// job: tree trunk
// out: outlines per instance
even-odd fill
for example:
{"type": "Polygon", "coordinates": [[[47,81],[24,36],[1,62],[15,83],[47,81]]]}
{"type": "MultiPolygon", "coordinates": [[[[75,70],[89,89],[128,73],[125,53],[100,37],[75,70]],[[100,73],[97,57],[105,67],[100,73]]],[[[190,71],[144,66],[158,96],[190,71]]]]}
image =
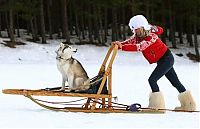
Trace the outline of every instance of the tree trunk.
{"type": "Polygon", "coordinates": [[[38,39],[36,31],[34,25],[34,19],[33,17],[30,21],[31,28],[32,34],[32,38],[35,43],[38,39]]]}
{"type": "Polygon", "coordinates": [[[182,44],[183,44],[183,37],[182,36],[183,32],[180,30],[179,29],[178,35],[179,39],[179,43],[182,44]]]}
{"type": "Polygon", "coordinates": [[[33,23],[34,27],[33,25],[35,31],[36,41],[37,41],[41,40],[39,38],[38,32],[39,34],[38,30],[37,17],[35,16],[33,16],[33,23]]]}
{"type": "Polygon", "coordinates": [[[81,20],[80,18],[81,22],[80,20],[81,33],[82,33],[81,36],[82,34],[82,39],[85,40],[85,34],[84,21],[84,15],[81,15],[81,20]]]}
{"type": "Polygon", "coordinates": [[[49,31],[50,39],[53,39],[52,32],[52,22],[51,18],[52,20],[51,16],[51,12],[50,7],[52,7],[52,0],[48,0],[46,1],[47,5],[47,11],[48,23],[49,31]]]}
{"type": "Polygon", "coordinates": [[[126,25],[125,16],[125,7],[123,5],[122,10],[122,23],[123,27],[122,38],[124,40],[126,40],[126,29],[125,26],[126,28],[125,23],[126,25]]]}
{"type": "Polygon", "coordinates": [[[1,16],[2,16],[0,12],[0,36],[1,38],[2,36],[1,32],[2,30],[2,22],[1,21],[2,17],[1,16]]]}
{"type": "Polygon", "coordinates": [[[198,47],[199,49],[198,45],[197,34],[197,26],[195,22],[194,27],[194,45],[196,56],[198,60],[199,61],[200,61],[200,57],[198,47]]]}
{"type": "Polygon", "coordinates": [[[183,16],[181,15],[176,17],[178,18],[177,19],[179,28],[178,32],[179,42],[181,44],[183,44],[183,16]]]}
{"type": "Polygon", "coordinates": [[[175,34],[174,30],[175,32],[174,27],[174,21],[176,21],[172,18],[175,18],[172,13],[172,9],[171,0],[168,0],[169,12],[169,17],[170,31],[170,37],[169,37],[172,43],[172,48],[177,48],[176,45],[175,34]]]}
{"type": "Polygon", "coordinates": [[[82,42],[80,29],[79,26],[79,17],[78,19],[79,15],[78,17],[77,13],[75,9],[75,28],[78,39],[79,37],[80,44],[82,42]]]}
{"type": "MultiPolygon", "coordinates": [[[[79,18],[80,20],[79,15],[79,11],[78,13],[77,9],[74,9],[74,14],[75,20],[74,18],[75,22],[74,20],[75,24],[75,31],[76,35],[78,38],[80,43],[82,43],[81,35],[80,26],[79,22],[80,24],[79,20],[80,22],[79,18]]],[[[73,2],[72,5],[73,3],[73,8],[76,8],[75,4],[76,5],[77,4],[73,2]]]]}
{"type": "MultiPolygon", "coordinates": [[[[84,13],[78,16],[80,16],[80,29],[83,41],[84,39],[85,41],[85,29],[84,20],[85,14],[84,13]]],[[[81,4],[80,7],[81,5],[80,9],[81,7],[81,12],[84,12],[84,6],[83,2],[79,3],[81,4]]]]}
{"type": "Polygon", "coordinates": [[[69,22],[69,27],[70,35],[71,35],[75,34],[73,33],[74,29],[73,26],[74,26],[73,22],[72,22],[73,21],[74,11],[74,0],[70,2],[72,3],[69,5],[69,21],[72,21],[71,22],[69,22]]]}
{"type": "Polygon", "coordinates": [[[9,25],[8,30],[10,35],[10,39],[13,44],[15,44],[15,38],[13,28],[14,28],[13,21],[13,10],[10,6],[9,11],[9,25]]]}
{"type": "Polygon", "coordinates": [[[192,28],[190,16],[188,18],[188,23],[187,27],[188,25],[187,30],[187,40],[189,44],[190,47],[193,47],[193,43],[192,34],[192,28]]]}
{"type": "MultiPolygon", "coordinates": [[[[120,23],[121,23],[122,16],[120,15],[118,15],[117,26],[116,25],[118,34],[118,39],[116,40],[122,39],[122,32],[121,27],[122,27],[120,23]]],[[[119,9],[121,10],[122,8],[119,9]]],[[[120,11],[120,12],[121,12],[121,11],[120,11]]]]}
{"type": "MultiPolygon", "coordinates": [[[[194,34],[194,46],[196,55],[197,61],[200,61],[199,47],[198,43],[197,32],[197,23],[199,23],[195,21],[193,26],[194,34]]],[[[193,11],[194,16],[198,16],[197,14],[198,10],[197,12],[198,9],[198,6],[195,6],[195,9],[193,11]]],[[[195,18],[196,20],[196,17],[195,18]]]]}
{"type": "Polygon", "coordinates": [[[61,4],[62,8],[61,6],[62,14],[62,32],[63,36],[62,34],[63,38],[67,39],[66,40],[65,43],[70,44],[72,44],[70,42],[70,38],[68,28],[68,24],[67,9],[67,5],[69,1],[70,0],[61,0],[61,4]]]}
{"type": "Polygon", "coordinates": [[[8,39],[10,36],[9,27],[9,23],[8,12],[5,12],[5,24],[6,24],[8,39]]]}
{"type": "Polygon", "coordinates": [[[145,4],[146,8],[146,18],[149,20],[153,20],[151,19],[150,18],[150,1],[148,0],[146,0],[145,4]]]}
{"type": "Polygon", "coordinates": [[[162,41],[165,43],[166,43],[167,31],[168,30],[164,28],[166,25],[166,21],[165,17],[167,16],[164,15],[166,11],[166,5],[165,1],[161,2],[162,3],[161,7],[162,5],[161,12],[163,15],[161,15],[162,26],[164,30],[163,34],[161,36],[162,41]]]}
{"type": "Polygon", "coordinates": [[[44,15],[43,6],[43,0],[40,0],[40,20],[41,24],[40,22],[41,27],[40,25],[41,29],[42,43],[46,43],[45,29],[44,15]]]}
{"type": "Polygon", "coordinates": [[[91,43],[95,42],[93,41],[92,30],[92,20],[93,18],[89,15],[92,13],[91,4],[89,4],[88,9],[88,15],[89,13],[88,20],[88,32],[89,42],[91,43]]]}
{"type": "Polygon", "coordinates": [[[31,31],[30,24],[29,22],[31,21],[30,19],[28,23],[26,20],[26,22],[27,32],[26,30],[28,36],[29,34],[30,36],[31,31]]]}
{"type": "Polygon", "coordinates": [[[99,25],[99,30],[97,31],[100,31],[99,36],[100,40],[100,44],[103,45],[105,45],[105,42],[104,37],[105,37],[103,32],[103,28],[102,15],[101,7],[99,6],[97,7],[98,11],[97,9],[98,13],[98,19],[99,23],[98,21],[99,25]]]}
{"type": "Polygon", "coordinates": [[[16,18],[17,30],[17,37],[20,37],[20,32],[19,19],[18,13],[16,14],[16,18]]]}
{"type": "Polygon", "coordinates": [[[107,13],[108,15],[108,11],[107,7],[104,7],[104,37],[105,35],[104,39],[106,43],[107,42],[108,30],[108,21],[107,16],[108,18],[107,13]]]}
{"type": "Polygon", "coordinates": [[[112,10],[112,41],[117,41],[118,39],[117,25],[117,16],[116,11],[117,13],[116,7],[113,7],[112,10]]]}
{"type": "Polygon", "coordinates": [[[155,14],[153,7],[151,10],[151,17],[152,21],[151,19],[152,23],[154,23],[154,19],[155,21],[154,16],[154,12],[155,14]]]}
{"type": "Polygon", "coordinates": [[[93,5],[94,19],[94,26],[95,24],[94,29],[94,35],[95,39],[97,39],[99,44],[101,44],[100,34],[99,33],[99,27],[100,29],[99,24],[98,18],[99,20],[98,8],[94,3],[93,5]]]}

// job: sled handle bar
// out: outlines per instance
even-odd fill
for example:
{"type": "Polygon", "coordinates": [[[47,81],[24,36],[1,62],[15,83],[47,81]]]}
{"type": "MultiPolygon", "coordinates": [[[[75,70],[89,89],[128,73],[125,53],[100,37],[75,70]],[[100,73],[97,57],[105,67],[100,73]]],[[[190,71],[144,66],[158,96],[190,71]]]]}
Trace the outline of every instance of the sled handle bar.
{"type": "Polygon", "coordinates": [[[106,57],[105,57],[100,69],[98,74],[101,74],[105,72],[107,62],[109,58],[111,53],[113,52],[112,56],[108,65],[108,67],[112,67],[113,62],[116,55],[118,49],[118,45],[114,44],[112,44],[108,51],[106,55],[106,57]]]}
{"type": "MultiPolygon", "coordinates": [[[[97,95],[100,95],[105,83],[106,83],[107,78],[108,80],[108,94],[111,95],[111,98],[108,98],[108,103],[109,109],[111,108],[112,104],[112,99],[111,101],[112,95],[112,65],[115,57],[117,53],[118,47],[118,45],[114,45],[112,44],[108,51],[106,56],[101,67],[99,71],[99,74],[104,74],[102,80],[102,81],[98,90],[97,95]],[[106,65],[108,61],[108,60],[109,60],[109,62],[108,65],[106,65]],[[111,54],[112,52],[112,54],[111,58],[110,56],[111,54]],[[109,56],[110,58],[110,61],[109,58],[109,56]]],[[[91,109],[94,110],[96,105],[96,102],[98,98],[95,98],[95,100],[92,105],[91,109]]]]}

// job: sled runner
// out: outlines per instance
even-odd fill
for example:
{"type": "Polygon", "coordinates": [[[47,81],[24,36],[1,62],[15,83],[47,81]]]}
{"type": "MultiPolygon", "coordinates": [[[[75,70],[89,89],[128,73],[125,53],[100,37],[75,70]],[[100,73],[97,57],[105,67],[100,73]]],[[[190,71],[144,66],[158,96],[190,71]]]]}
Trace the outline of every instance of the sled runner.
{"type": "MultiPolygon", "coordinates": [[[[118,49],[118,45],[112,45],[109,49],[100,69],[98,75],[90,80],[90,84],[91,84],[89,89],[84,91],[80,91],[68,92],[66,87],[66,92],[62,92],[54,91],[60,89],[60,87],[49,88],[32,90],[30,89],[5,89],[1,91],[5,94],[19,95],[22,95],[28,98],[40,106],[47,109],[57,111],[71,112],[102,113],[165,113],[163,112],[167,110],[165,109],[161,109],[157,110],[148,108],[141,108],[141,105],[139,104],[126,105],[112,102],[113,97],[112,94],[112,65],[118,49]],[[32,96],[49,96],[70,97],[82,97],[83,99],[76,100],[65,102],[51,102],[33,98],[32,96]],[[85,101],[82,103],[77,103],[77,102],[85,101]],[[52,106],[52,105],[56,105],[57,106],[52,106]]],[[[169,109],[166,111],[175,111],[169,109]]]]}

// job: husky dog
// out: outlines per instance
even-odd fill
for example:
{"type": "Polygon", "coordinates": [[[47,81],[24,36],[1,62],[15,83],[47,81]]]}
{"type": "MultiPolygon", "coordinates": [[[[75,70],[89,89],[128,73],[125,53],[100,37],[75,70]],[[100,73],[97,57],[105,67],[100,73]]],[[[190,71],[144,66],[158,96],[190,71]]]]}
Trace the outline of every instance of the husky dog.
{"type": "Polygon", "coordinates": [[[78,91],[85,90],[89,89],[90,81],[90,80],[86,72],[83,67],[79,61],[72,57],[72,54],[77,52],[77,49],[73,48],[70,46],[66,44],[62,43],[60,43],[60,45],[57,51],[56,50],[57,55],[56,57],[58,70],[59,70],[62,75],[62,86],[60,90],[63,91],[65,90],[65,83],[67,80],[69,87],[69,91],[78,91]]]}

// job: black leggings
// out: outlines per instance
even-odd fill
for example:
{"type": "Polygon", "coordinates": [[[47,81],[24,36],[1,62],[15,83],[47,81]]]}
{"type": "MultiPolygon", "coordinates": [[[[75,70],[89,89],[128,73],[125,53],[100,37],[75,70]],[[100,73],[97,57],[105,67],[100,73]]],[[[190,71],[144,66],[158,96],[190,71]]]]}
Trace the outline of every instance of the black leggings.
{"type": "Polygon", "coordinates": [[[157,82],[164,74],[166,77],[171,83],[179,92],[180,93],[186,91],[185,87],[183,86],[179,80],[175,71],[173,67],[174,62],[174,58],[172,54],[169,49],[168,49],[161,59],[157,62],[157,66],[156,67],[150,76],[148,80],[152,90],[152,92],[159,92],[159,88],[157,82]]]}

